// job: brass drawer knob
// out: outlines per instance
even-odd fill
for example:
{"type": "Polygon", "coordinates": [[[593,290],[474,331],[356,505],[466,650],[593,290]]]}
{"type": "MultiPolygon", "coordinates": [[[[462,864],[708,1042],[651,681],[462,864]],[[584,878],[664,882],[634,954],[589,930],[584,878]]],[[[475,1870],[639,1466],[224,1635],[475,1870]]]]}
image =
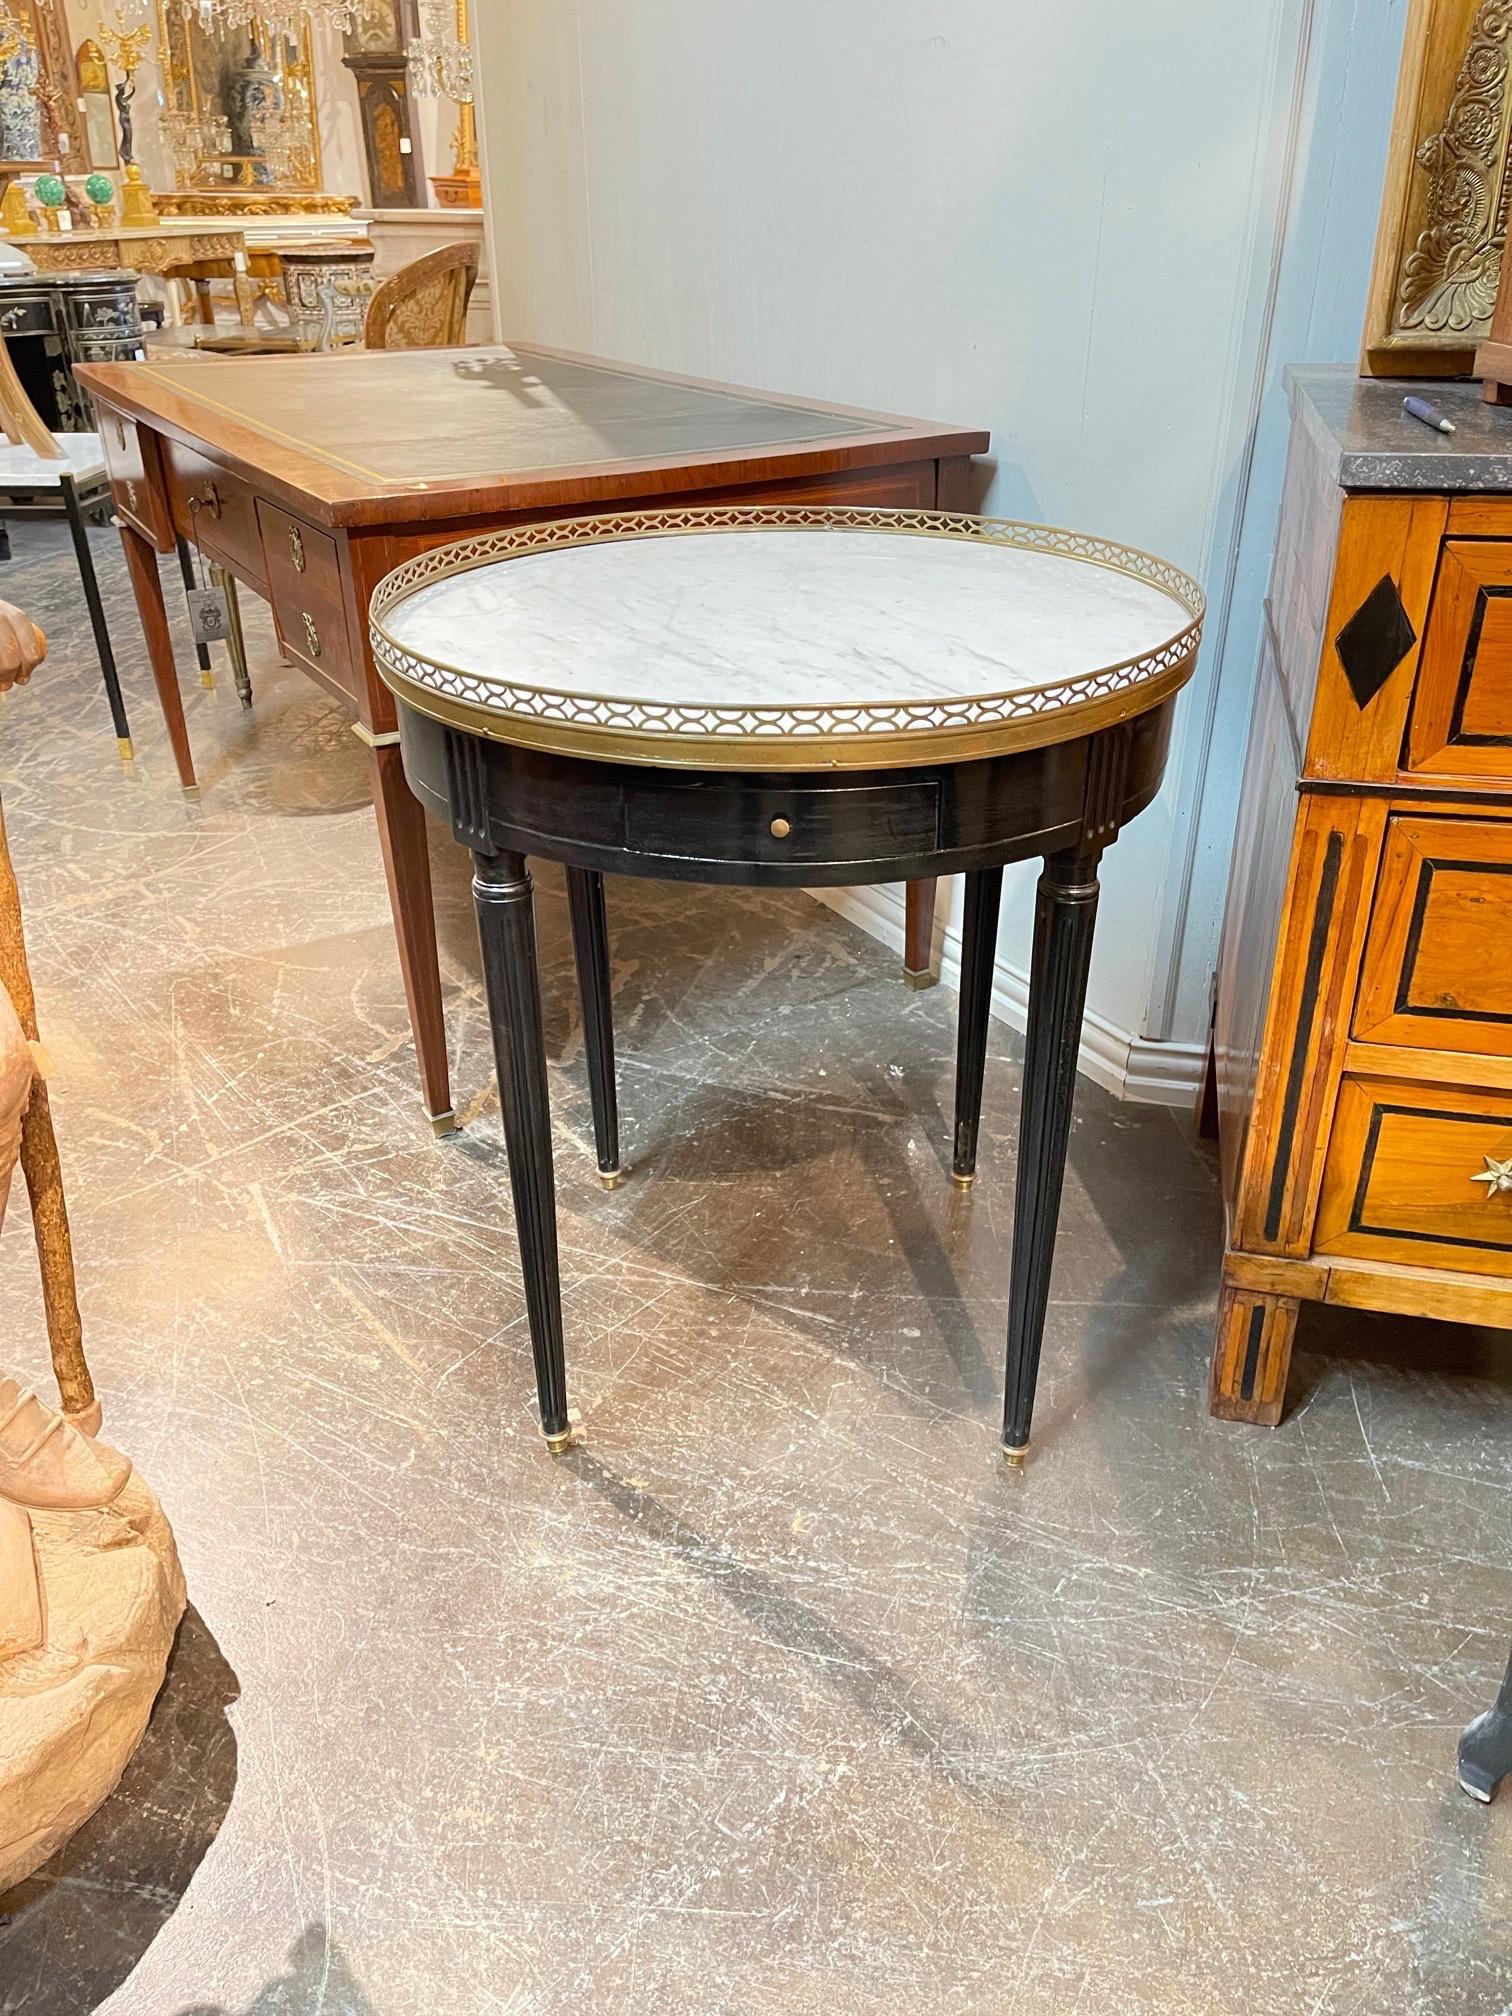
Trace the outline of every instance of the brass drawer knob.
{"type": "Polygon", "coordinates": [[[1489,1155],[1484,1155],[1485,1169],[1469,1180],[1487,1185],[1485,1194],[1488,1200],[1501,1192],[1512,1192],[1512,1157],[1499,1162],[1489,1155]]]}
{"type": "Polygon", "coordinates": [[[296,571],[303,573],[306,568],[306,558],[300,531],[297,526],[290,526],[288,535],[289,545],[292,562],[296,571]]]}
{"type": "Polygon", "coordinates": [[[791,833],[791,824],[787,819],[779,817],[773,819],[770,824],[770,831],[773,837],[780,839],[786,839],[791,833]]]}
{"type": "Polygon", "coordinates": [[[318,659],[321,654],[321,645],[317,627],[309,612],[301,612],[307,647],[311,656],[318,659]]]}

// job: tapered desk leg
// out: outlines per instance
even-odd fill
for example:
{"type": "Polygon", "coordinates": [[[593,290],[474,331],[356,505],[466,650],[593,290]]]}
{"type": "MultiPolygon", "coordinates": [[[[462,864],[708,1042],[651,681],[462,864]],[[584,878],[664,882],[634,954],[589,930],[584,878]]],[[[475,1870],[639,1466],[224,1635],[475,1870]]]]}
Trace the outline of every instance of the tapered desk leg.
{"type": "Polygon", "coordinates": [[[905,933],[904,974],[909,986],[920,989],[934,986],[938,978],[933,966],[933,935],[938,887],[938,881],[932,878],[906,883],[905,888],[905,933]]]}
{"type": "Polygon", "coordinates": [[[133,753],[129,726],[88,536],[88,531],[72,477],[64,474],[59,485],[74,547],[106,692],[121,756],[129,760],[133,753]]]}
{"type": "Polygon", "coordinates": [[[1458,1751],[1458,1778],[1462,1789],[1478,1800],[1489,1803],[1503,1779],[1512,1773],[1512,1661],[1509,1661],[1497,1698],[1491,1709],[1476,1718],[1463,1730],[1458,1751]]]}
{"type": "Polygon", "coordinates": [[[613,1024],[612,986],[603,878],[600,872],[569,867],[566,871],[572,934],[583,1015],[585,1054],[588,1074],[599,1178],[606,1188],[615,1188],[624,1178],[620,1160],[613,1024]]]}
{"type": "Polygon", "coordinates": [[[531,880],[523,857],[516,853],[474,854],[474,891],[528,1317],[536,1373],[542,1431],[553,1454],[569,1442],[549,1100],[531,880]]]}
{"type": "Polygon", "coordinates": [[[171,634],[168,623],[156,552],[149,542],[130,525],[122,521],[120,527],[124,550],[167,730],[183,788],[197,796],[198,788],[183,709],[171,634]]]}
{"type": "Polygon", "coordinates": [[[959,1001],[952,1181],[962,1190],[970,1187],[974,1179],[1003,873],[1001,866],[972,871],[965,877],[965,902],[962,932],[962,965],[959,1001]]]}
{"type": "Polygon", "coordinates": [[[1047,858],[1038,884],[1020,1121],[1009,1299],[1003,1449],[1008,1462],[1021,1463],[1028,1447],[1072,1111],[1078,1051],[1098,896],[1097,853],[1066,851],[1047,858]]]}
{"type": "MultiPolygon", "coordinates": [[[[177,540],[177,550],[182,578],[187,591],[193,591],[197,585],[192,551],[188,541],[181,534],[177,540]]],[[[195,649],[197,661],[201,674],[201,683],[208,688],[213,688],[214,683],[211,658],[206,644],[196,641],[195,649]]]]}
{"type": "Polygon", "coordinates": [[[454,1131],[431,880],[424,811],[407,786],[399,747],[387,742],[371,748],[374,806],[425,1104],[436,1134],[454,1131]]]}

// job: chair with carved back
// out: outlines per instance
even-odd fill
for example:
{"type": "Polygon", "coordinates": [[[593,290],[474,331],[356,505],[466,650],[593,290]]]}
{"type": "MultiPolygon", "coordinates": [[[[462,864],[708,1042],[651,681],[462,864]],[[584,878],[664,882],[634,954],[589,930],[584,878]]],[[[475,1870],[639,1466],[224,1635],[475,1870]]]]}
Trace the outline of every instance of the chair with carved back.
{"type": "Polygon", "coordinates": [[[478,272],[479,254],[475,244],[455,243],[441,247],[409,263],[380,283],[373,293],[366,312],[364,339],[368,348],[410,348],[453,347],[465,342],[468,307],[478,272]]]}

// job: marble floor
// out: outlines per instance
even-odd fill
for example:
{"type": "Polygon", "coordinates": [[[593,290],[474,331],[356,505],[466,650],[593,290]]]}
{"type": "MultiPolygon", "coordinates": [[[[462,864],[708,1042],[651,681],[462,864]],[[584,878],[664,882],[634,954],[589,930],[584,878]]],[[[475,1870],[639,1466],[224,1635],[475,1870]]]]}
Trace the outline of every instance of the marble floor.
{"type": "MultiPolygon", "coordinates": [[[[596,1186],[562,894],[545,872],[541,915],[573,1388],[585,1441],[554,1462],[539,1441],[463,860],[438,831],[434,851],[461,1138],[434,1143],[420,1110],[361,751],[330,702],[277,660],[255,610],[256,712],[184,675],[205,797],[192,808],[177,791],[111,533],[96,533],[140,751],[130,775],[118,763],[70,559],[46,526],[20,529],[0,586],[52,633],[53,659],[0,709],[0,779],[24,896],[74,1220],[86,1333],[110,1431],[159,1489],[177,1528],[192,1604],[149,1734],[114,1800],[40,1876],[0,1901],[0,2009],[7,2016],[554,2016],[563,2009],[628,2016],[872,2016],[1357,2016],[1512,2009],[1512,1800],[1483,1809],[1455,1788],[1456,1731],[1495,1691],[1512,1627],[1512,1365],[1496,1340],[1431,1326],[1318,1318],[1305,1326],[1294,1413],[1275,1434],[1213,1424],[1203,1403],[1219,1224],[1213,1157],[1180,1116],[1080,1090],[1032,1466],[1016,1478],[995,1457],[1015,1120],[1016,1040],[994,1030],[978,1191],[962,1200],[945,1181],[954,1000],[902,988],[893,956],[806,898],[641,886],[611,889],[625,1127],[636,1176],[612,1196],[596,1186]]],[[[3,1359],[40,1375],[46,1354],[24,1210],[0,1247],[3,1359]]]]}

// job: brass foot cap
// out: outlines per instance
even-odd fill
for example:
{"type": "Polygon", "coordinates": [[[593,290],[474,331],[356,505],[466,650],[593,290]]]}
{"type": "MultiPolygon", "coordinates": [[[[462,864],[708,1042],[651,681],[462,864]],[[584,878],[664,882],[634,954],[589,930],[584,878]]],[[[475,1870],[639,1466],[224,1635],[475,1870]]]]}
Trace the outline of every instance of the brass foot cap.
{"type": "Polygon", "coordinates": [[[128,762],[134,760],[134,747],[130,737],[117,737],[118,752],[122,760],[128,762]]]}
{"type": "Polygon", "coordinates": [[[213,671],[205,670],[200,673],[200,685],[206,690],[215,690],[215,679],[213,671]]]}
{"type": "Polygon", "coordinates": [[[928,989],[938,984],[938,975],[929,969],[915,970],[905,968],[903,977],[910,988],[917,990],[928,989]]]}
{"type": "Polygon", "coordinates": [[[437,1138],[444,1138],[455,1132],[461,1131],[453,1109],[449,1109],[442,1113],[428,1116],[431,1127],[437,1138]]]}
{"type": "Polygon", "coordinates": [[[626,1179],[630,1172],[627,1168],[620,1167],[612,1170],[597,1170],[597,1179],[604,1189],[611,1191],[619,1187],[626,1179]]]}
{"type": "Polygon", "coordinates": [[[951,1182],[959,1191],[966,1192],[970,1190],[974,1184],[975,1178],[975,1172],[963,1173],[951,1171],[951,1182]]]}
{"type": "Polygon", "coordinates": [[[201,787],[197,784],[186,785],[182,787],[183,796],[188,800],[199,801],[201,794],[201,787]]]}
{"type": "Polygon", "coordinates": [[[573,1431],[569,1428],[558,1433],[545,1433],[544,1438],[548,1452],[553,1455],[558,1455],[564,1452],[571,1446],[573,1431]]]}
{"type": "Polygon", "coordinates": [[[1015,1448],[1004,1443],[1001,1447],[1001,1455],[1005,1465],[1016,1468],[1022,1468],[1029,1449],[1028,1443],[1015,1448]]]}

